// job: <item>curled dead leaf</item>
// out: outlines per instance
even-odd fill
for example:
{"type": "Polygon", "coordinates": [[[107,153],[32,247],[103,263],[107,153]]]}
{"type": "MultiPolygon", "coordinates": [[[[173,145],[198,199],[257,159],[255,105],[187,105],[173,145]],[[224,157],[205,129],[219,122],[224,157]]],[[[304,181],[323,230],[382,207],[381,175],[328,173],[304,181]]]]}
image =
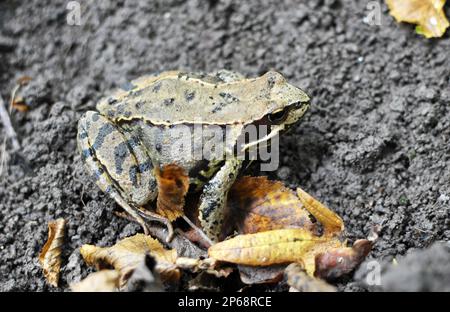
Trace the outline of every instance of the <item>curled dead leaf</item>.
{"type": "Polygon", "coordinates": [[[112,267],[120,272],[120,286],[123,287],[130,276],[133,272],[137,265],[143,261],[146,254],[148,253],[155,258],[157,263],[156,270],[161,276],[162,280],[167,281],[177,281],[181,275],[175,264],[177,258],[177,254],[176,250],[167,250],[155,239],[149,236],[141,234],[136,235],[126,238],[118,242],[113,247],[99,247],[91,245],[83,245],[79,251],[88,265],[94,266],[99,270],[112,267]]]}
{"type": "Polygon", "coordinates": [[[314,276],[327,280],[334,280],[354,270],[366,257],[371,250],[373,245],[372,241],[364,239],[361,239],[356,241],[352,247],[332,248],[322,253],[317,254],[315,258],[315,271],[314,276]]]}
{"type": "Polygon", "coordinates": [[[405,22],[417,24],[416,32],[423,35],[427,38],[436,37],[441,37],[449,26],[449,22],[446,17],[443,9],[445,4],[446,0],[387,0],[386,2],[390,10],[390,14],[395,18],[397,22],[405,22]]]}
{"type": "Polygon", "coordinates": [[[221,237],[224,238],[237,226],[239,233],[246,234],[286,228],[301,228],[313,231],[314,225],[309,218],[309,214],[302,203],[294,192],[284,186],[282,182],[268,180],[266,176],[256,177],[245,176],[236,181],[233,185],[228,196],[224,230],[221,237]]]}
{"type": "Polygon", "coordinates": [[[288,285],[292,287],[295,291],[304,292],[336,292],[337,290],[335,287],[329,284],[324,281],[307,275],[303,268],[301,264],[295,263],[291,263],[285,270],[285,275],[288,285]]]}
{"type": "Polygon", "coordinates": [[[160,215],[172,221],[173,221],[184,214],[183,209],[185,202],[185,195],[187,194],[189,186],[189,177],[181,167],[173,164],[169,164],[160,169],[156,166],[155,172],[158,188],[158,192],[156,212],[160,215]]]}
{"type": "Polygon", "coordinates": [[[120,273],[115,270],[103,270],[89,274],[86,278],[81,281],[77,283],[71,284],[70,287],[73,292],[114,292],[119,290],[119,285],[120,273]]]}
{"type": "Polygon", "coordinates": [[[39,256],[39,261],[43,269],[44,275],[49,283],[56,288],[58,286],[59,276],[61,265],[61,248],[63,244],[64,236],[64,232],[66,221],[60,217],[59,219],[52,221],[48,222],[48,239],[44,246],[39,256]]]}

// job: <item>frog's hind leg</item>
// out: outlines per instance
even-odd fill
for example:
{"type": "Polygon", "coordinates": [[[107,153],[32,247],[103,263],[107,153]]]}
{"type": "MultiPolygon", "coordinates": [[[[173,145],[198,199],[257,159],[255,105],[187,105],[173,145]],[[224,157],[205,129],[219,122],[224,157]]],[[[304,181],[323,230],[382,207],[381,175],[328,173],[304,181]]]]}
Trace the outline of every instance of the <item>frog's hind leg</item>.
{"type": "Polygon", "coordinates": [[[128,213],[142,226],[147,235],[148,229],[146,223],[136,207],[144,204],[153,199],[156,195],[156,182],[151,172],[152,166],[150,160],[136,138],[132,138],[129,134],[123,134],[118,127],[97,112],[89,111],[80,119],[78,126],[78,147],[82,155],[86,168],[92,175],[96,183],[102,191],[108,194],[128,213]]]}

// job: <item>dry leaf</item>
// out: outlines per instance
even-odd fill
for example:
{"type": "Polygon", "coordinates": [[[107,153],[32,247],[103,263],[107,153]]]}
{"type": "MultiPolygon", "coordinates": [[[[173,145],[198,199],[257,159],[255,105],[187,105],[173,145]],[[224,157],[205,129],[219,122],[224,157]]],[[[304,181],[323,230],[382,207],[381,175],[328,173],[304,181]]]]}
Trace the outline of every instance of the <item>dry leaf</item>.
{"type": "Polygon", "coordinates": [[[217,260],[240,264],[256,266],[266,266],[276,264],[298,262],[303,262],[306,271],[311,275],[315,272],[315,255],[326,251],[332,248],[342,247],[342,243],[338,240],[332,237],[319,237],[304,229],[281,229],[251,234],[240,235],[216,244],[210,247],[208,251],[209,256],[217,260]]]}
{"type": "Polygon", "coordinates": [[[268,180],[267,177],[252,177],[246,176],[241,178],[233,184],[228,196],[224,230],[222,238],[226,237],[233,230],[236,225],[240,234],[254,233],[278,229],[289,228],[301,228],[313,231],[314,225],[309,218],[309,214],[295,193],[291,190],[285,187],[281,182],[268,180]]]}
{"type": "Polygon", "coordinates": [[[390,14],[395,18],[397,22],[405,22],[417,24],[416,32],[423,35],[427,38],[436,37],[441,37],[445,32],[449,24],[449,22],[446,17],[443,8],[446,0],[386,0],[387,4],[390,10],[390,14]]]}
{"type": "Polygon", "coordinates": [[[161,171],[157,166],[155,171],[158,187],[158,192],[156,212],[160,215],[172,221],[183,215],[183,209],[185,202],[185,195],[187,194],[189,186],[189,177],[182,168],[176,165],[171,164],[164,166],[161,171]]]}
{"type": "Polygon", "coordinates": [[[316,255],[315,262],[315,271],[314,276],[327,280],[335,280],[341,276],[349,273],[355,269],[366,257],[372,248],[374,242],[364,239],[356,241],[352,247],[333,248],[322,253],[316,255]]]}
{"type": "Polygon", "coordinates": [[[81,281],[77,283],[71,284],[70,287],[73,292],[113,292],[119,290],[119,285],[120,273],[115,270],[102,270],[100,271],[89,274],[86,278],[81,281]]]}
{"type": "Polygon", "coordinates": [[[39,261],[44,271],[44,275],[49,283],[56,288],[58,286],[59,276],[61,265],[61,248],[63,244],[64,236],[64,232],[66,221],[60,217],[59,219],[52,221],[48,222],[48,239],[43,248],[39,256],[39,261]]]}
{"type": "Polygon", "coordinates": [[[12,102],[12,107],[18,111],[19,111],[23,113],[28,111],[29,109],[28,105],[24,102],[24,99],[20,97],[16,97],[12,102]]]}
{"type": "Polygon", "coordinates": [[[336,292],[337,290],[335,287],[329,284],[324,281],[307,275],[303,268],[299,263],[293,263],[288,266],[284,272],[287,280],[287,284],[292,287],[295,291],[304,292],[336,292]]]}
{"type": "Polygon", "coordinates": [[[202,259],[196,259],[183,257],[179,257],[176,261],[177,267],[186,270],[188,270],[194,273],[203,272],[207,273],[216,277],[227,277],[233,272],[233,268],[229,267],[220,267],[215,259],[210,258],[202,259]]]}
{"type": "Polygon", "coordinates": [[[79,251],[87,264],[94,266],[99,270],[106,268],[112,267],[119,271],[121,276],[120,287],[124,286],[127,280],[130,276],[137,265],[143,261],[146,254],[148,253],[155,258],[157,263],[156,267],[156,271],[160,274],[162,279],[166,281],[171,281],[178,280],[180,276],[179,270],[175,264],[177,257],[177,253],[175,249],[167,250],[158,241],[149,236],[141,234],[136,235],[126,238],[118,242],[113,247],[98,247],[91,245],[83,245],[79,251]]]}

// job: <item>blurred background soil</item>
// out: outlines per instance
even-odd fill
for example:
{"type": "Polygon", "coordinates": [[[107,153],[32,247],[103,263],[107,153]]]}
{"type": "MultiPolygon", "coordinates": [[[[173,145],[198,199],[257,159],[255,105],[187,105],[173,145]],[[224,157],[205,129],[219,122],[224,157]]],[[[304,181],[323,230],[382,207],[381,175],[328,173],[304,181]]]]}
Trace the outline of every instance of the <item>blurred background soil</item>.
{"type": "MultiPolygon", "coordinates": [[[[85,174],[76,147],[76,122],[83,112],[94,107],[97,100],[114,88],[122,86],[140,75],[175,69],[206,72],[226,68],[251,76],[261,75],[271,68],[280,71],[294,84],[307,91],[313,98],[311,110],[299,125],[281,138],[281,163],[278,170],[268,174],[272,178],[282,180],[291,187],[301,186],[341,215],[345,222],[349,240],[366,237],[374,224],[381,224],[380,238],[369,257],[388,267],[393,260],[412,253],[412,259],[399,263],[400,271],[394,274],[388,268],[382,289],[398,290],[407,285],[416,290],[442,289],[442,274],[449,276],[450,266],[438,266],[450,259],[447,244],[420,251],[438,241],[448,241],[450,237],[450,105],[450,30],[442,39],[428,40],[416,34],[413,26],[395,23],[382,2],[381,26],[363,23],[369,1],[317,0],[232,1],[224,0],[81,1],[81,25],[68,25],[67,20],[67,1],[0,1],[0,94],[7,103],[19,77],[30,76],[33,80],[19,92],[30,108],[26,113],[14,111],[12,117],[22,148],[20,155],[10,155],[0,185],[0,291],[32,291],[53,290],[45,282],[37,258],[47,236],[47,221],[63,216],[68,221],[60,284],[63,290],[92,271],[81,258],[78,248],[85,243],[106,246],[140,231],[139,227],[111,214],[116,204],[102,193],[85,174]],[[408,269],[412,264],[426,271],[408,269]],[[432,278],[419,278],[428,272],[432,278]],[[399,275],[403,282],[395,283],[399,275]],[[439,274],[430,273],[435,267],[439,274]]],[[[340,290],[366,290],[356,275],[340,281],[340,290]]],[[[6,135],[1,127],[1,140],[6,135]]]]}

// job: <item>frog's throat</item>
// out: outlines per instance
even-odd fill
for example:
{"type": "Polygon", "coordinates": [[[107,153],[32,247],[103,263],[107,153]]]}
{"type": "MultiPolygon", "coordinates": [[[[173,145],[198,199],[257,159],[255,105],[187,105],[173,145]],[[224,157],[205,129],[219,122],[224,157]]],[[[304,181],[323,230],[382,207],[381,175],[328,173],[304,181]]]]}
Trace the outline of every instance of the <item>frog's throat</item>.
{"type": "Polygon", "coordinates": [[[255,141],[248,143],[247,144],[243,146],[242,151],[244,151],[250,148],[251,147],[256,145],[262,142],[266,142],[270,140],[270,139],[274,137],[285,128],[285,125],[283,124],[279,125],[272,126],[271,132],[267,135],[255,141]]]}

